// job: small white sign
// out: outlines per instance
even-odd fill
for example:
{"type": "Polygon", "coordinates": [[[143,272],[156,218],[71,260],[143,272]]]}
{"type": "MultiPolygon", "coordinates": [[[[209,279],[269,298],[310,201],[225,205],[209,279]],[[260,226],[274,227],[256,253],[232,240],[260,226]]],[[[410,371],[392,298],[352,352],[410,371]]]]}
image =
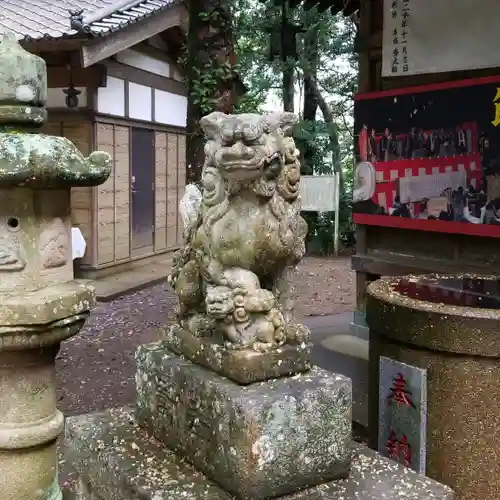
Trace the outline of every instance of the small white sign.
{"type": "Polygon", "coordinates": [[[300,182],[300,191],[302,211],[317,212],[322,212],[335,211],[336,207],[336,179],[335,175],[324,175],[320,176],[302,175],[300,182]]]}

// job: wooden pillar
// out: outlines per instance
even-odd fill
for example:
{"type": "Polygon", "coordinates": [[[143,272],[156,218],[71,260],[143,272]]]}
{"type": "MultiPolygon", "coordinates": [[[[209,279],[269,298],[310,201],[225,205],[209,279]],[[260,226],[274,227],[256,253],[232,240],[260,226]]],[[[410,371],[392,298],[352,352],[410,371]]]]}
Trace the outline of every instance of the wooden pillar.
{"type": "Polygon", "coordinates": [[[371,24],[372,14],[372,2],[369,0],[361,0],[360,9],[359,42],[360,51],[359,58],[359,77],[358,92],[368,92],[372,89],[371,72],[370,49],[371,24]]]}

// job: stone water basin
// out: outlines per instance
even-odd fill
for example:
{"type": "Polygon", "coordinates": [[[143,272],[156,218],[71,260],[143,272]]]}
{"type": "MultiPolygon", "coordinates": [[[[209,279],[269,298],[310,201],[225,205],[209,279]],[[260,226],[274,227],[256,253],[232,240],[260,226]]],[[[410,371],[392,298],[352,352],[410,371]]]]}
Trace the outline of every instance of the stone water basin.
{"type": "Polygon", "coordinates": [[[370,444],[377,447],[379,428],[379,406],[383,396],[379,394],[381,375],[381,358],[387,358],[426,371],[427,384],[426,393],[427,420],[423,438],[426,442],[425,469],[426,475],[453,488],[459,500],[500,500],[500,464],[496,458],[500,445],[500,415],[497,409],[500,390],[500,280],[495,276],[462,275],[450,276],[432,275],[383,278],[370,284],[367,290],[366,316],[370,331],[370,385],[369,398],[370,444]]]}

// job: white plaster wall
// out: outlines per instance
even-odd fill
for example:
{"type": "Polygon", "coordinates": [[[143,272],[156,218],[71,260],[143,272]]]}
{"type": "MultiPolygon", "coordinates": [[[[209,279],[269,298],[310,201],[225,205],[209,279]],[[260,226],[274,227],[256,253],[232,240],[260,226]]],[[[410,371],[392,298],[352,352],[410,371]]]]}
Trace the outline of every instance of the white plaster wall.
{"type": "MultiPolygon", "coordinates": [[[[168,52],[169,48],[167,43],[166,43],[157,35],[153,36],[148,41],[150,45],[161,50],[168,52]]],[[[183,82],[185,79],[179,70],[179,66],[172,61],[170,65],[170,78],[183,82]]]]}
{"type": "Polygon", "coordinates": [[[187,115],[187,97],[160,90],[155,88],[155,121],[159,123],[182,127],[186,127],[187,115]]]}
{"type": "MultiPolygon", "coordinates": [[[[47,108],[66,108],[66,101],[65,103],[66,95],[61,88],[47,88],[47,108]]],[[[84,87],[76,87],[76,89],[81,91],[81,93],[78,97],[79,102],[78,107],[85,107],[87,104],[87,89],[84,87]]]]}
{"type": "Polygon", "coordinates": [[[152,94],[151,87],[146,86],[131,82],[128,83],[129,98],[129,118],[148,121],[152,121],[152,94]]]}
{"type": "Polygon", "coordinates": [[[168,62],[160,60],[145,54],[129,49],[128,49],[116,55],[117,61],[123,64],[155,74],[166,77],[170,77],[171,73],[171,68],[168,62]]]}
{"type": "Polygon", "coordinates": [[[98,87],[97,98],[97,111],[101,113],[124,117],[125,115],[125,84],[124,80],[111,76],[107,76],[107,87],[98,87]]]}

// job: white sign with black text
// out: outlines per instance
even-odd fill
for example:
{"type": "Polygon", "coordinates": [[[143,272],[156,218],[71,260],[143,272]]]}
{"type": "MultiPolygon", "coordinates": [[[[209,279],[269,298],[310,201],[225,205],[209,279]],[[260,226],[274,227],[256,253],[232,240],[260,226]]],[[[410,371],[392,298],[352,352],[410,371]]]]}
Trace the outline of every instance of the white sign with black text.
{"type": "Polygon", "coordinates": [[[300,182],[300,192],[302,212],[334,212],[334,253],[338,256],[340,239],[339,234],[339,186],[340,177],[337,173],[336,175],[302,175],[300,182]]]}
{"type": "Polygon", "coordinates": [[[310,175],[302,175],[300,182],[300,191],[302,211],[311,212],[327,212],[336,210],[336,194],[337,188],[335,175],[322,175],[318,176],[310,175]]]}
{"type": "Polygon", "coordinates": [[[387,77],[445,72],[496,67],[500,66],[500,51],[496,50],[498,38],[500,11],[500,0],[384,0],[384,15],[382,53],[382,76],[387,77]]]}

